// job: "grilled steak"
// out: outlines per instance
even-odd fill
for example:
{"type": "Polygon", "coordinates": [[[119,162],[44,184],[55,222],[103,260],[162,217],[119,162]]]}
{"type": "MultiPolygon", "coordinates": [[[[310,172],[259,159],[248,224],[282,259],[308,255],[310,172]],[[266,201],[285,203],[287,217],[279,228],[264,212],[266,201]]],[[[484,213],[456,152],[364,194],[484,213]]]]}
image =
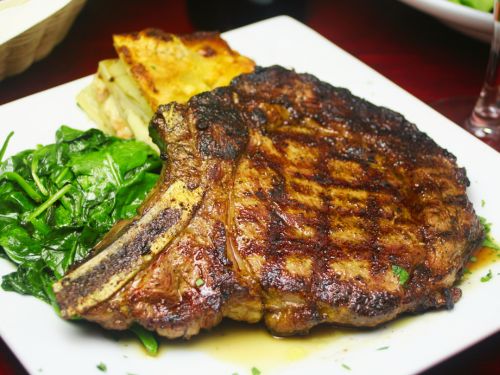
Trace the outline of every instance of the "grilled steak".
{"type": "Polygon", "coordinates": [[[269,330],[278,335],[304,333],[319,323],[371,327],[394,318],[400,313],[452,306],[461,295],[455,285],[469,256],[482,242],[483,230],[466,195],[467,177],[464,169],[457,167],[455,158],[397,113],[354,96],[348,90],[336,88],[313,77],[275,66],[237,77],[229,86],[194,96],[187,104],[170,103],[159,108],[151,123],[151,132],[166,161],[161,182],[150,196],[137,219],[120,224],[99,244],[94,256],[53,286],[64,317],[80,316],[112,329],[125,329],[135,322],[166,337],[189,337],[220,322],[223,317],[250,322],[264,320],[269,330]]]}

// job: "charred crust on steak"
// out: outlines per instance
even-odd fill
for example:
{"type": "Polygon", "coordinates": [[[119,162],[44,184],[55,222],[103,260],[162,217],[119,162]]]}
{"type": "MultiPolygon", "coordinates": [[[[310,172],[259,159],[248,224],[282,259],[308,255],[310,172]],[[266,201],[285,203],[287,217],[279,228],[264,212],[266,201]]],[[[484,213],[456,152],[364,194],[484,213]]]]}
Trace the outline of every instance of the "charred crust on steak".
{"type": "MultiPolygon", "coordinates": [[[[109,328],[122,329],[135,322],[168,337],[189,337],[215,325],[224,317],[251,322],[263,320],[271,332],[280,335],[303,334],[319,323],[330,323],[345,326],[373,327],[405,313],[437,308],[452,308],[460,297],[460,290],[454,286],[472,252],[480,246],[485,234],[466,193],[469,182],[464,169],[457,166],[456,159],[400,114],[352,95],[348,90],[334,87],[308,74],[299,74],[276,65],[235,78],[229,86],[195,96],[184,105],[173,103],[159,107],[150,125],[151,134],[166,161],[163,178],[143,212],[154,207],[154,197],[175,181],[182,180],[189,190],[203,189],[203,193],[186,227],[137,275],[107,300],[84,311],[82,316],[109,328]],[[395,265],[409,273],[404,283],[393,271],[395,265]],[[201,288],[194,282],[199,278],[203,280],[201,288]]],[[[74,303],[59,293],[55,293],[62,306],[74,303]]],[[[126,252],[142,251],[134,248],[126,252]]]]}
{"type": "Polygon", "coordinates": [[[201,154],[206,157],[214,157],[231,160],[237,158],[243,150],[248,140],[248,126],[241,112],[234,108],[230,99],[227,95],[212,95],[203,93],[192,98],[191,102],[193,110],[193,115],[196,127],[199,131],[199,149],[201,154]]]}

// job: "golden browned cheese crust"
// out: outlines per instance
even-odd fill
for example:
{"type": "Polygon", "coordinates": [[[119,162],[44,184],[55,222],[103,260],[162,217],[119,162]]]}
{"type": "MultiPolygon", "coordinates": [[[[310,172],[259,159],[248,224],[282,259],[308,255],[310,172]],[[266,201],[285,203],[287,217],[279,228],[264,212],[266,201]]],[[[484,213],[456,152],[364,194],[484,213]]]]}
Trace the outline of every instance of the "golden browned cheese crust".
{"type": "Polygon", "coordinates": [[[121,60],[126,64],[129,71],[139,85],[142,93],[152,108],[156,109],[158,105],[175,101],[182,103],[186,102],[191,96],[218,87],[228,85],[231,79],[243,73],[248,73],[254,70],[254,62],[248,58],[231,49],[218,33],[204,32],[199,32],[182,36],[166,33],[156,29],[147,29],[136,33],[114,35],[113,39],[115,48],[121,60]]]}
{"type": "Polygon", "coordinates": [[[402,313],[451,306],[460,298],[460,291],[455,285],[469,256],[483,242],[483,230],[466,195],[467,179],[465,170],[458,167],[454,157],[397,113],[354,96],[347,90],[333,87],[310,75],[297,73],[275,66],[237,77],[229,86],[195,96],[184,105],[174,103],[160,107],[150,127],[166,161],[163,179],[144,206],[140,217],[117,235],[106,239],[101,262],[90,267],[84,264],[65,277],[54,289],[64,316],[79,315],[109,328],[124,329],[136,322],[167,337],[189,337],[215,325],[224,317],[251,322],[263,319],[270,330],[277,335],[304,333],[319,323],[371,327],[392,319],[402,313]],[[119,284],[108,282],[118,273],[106,265],[107,253],[115,254],[113,260],[126,267],[137,254],[137,245],[127,245],[123,235],[139,228],[144,230],[129,243],[141,245],[140,251],[145,260],[119,284]],[[143,217],[165,201],[164,196],[173,184],[181,182],[187,189],[174,215],[169,204],[145,226],[143,217]],[[157,228],[154,236],[159,236],[187,214],[187,218],[160,251],[138,240],[152,237],[149,228],[157,228]],[[394,268],[407,270],[409,278],[403,285],[394,268]],[[101,285],[85,281],[100,273],[101,285]],[[119,257],[109,249],[120,242],[119,257]],[[166,218],[169,228],[156,225],[166,218]],[[109,291],[106,295],[95,292],[103,289],[109,291]],[[200,193],[189,195],[188,190],[200,193]]]}

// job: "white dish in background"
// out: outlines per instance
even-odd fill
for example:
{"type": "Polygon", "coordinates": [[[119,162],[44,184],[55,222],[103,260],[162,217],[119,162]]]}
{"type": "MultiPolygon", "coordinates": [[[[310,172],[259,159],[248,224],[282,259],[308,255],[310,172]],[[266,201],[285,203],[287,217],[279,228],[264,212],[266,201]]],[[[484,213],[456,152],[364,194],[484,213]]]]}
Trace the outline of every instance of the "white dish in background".
{"type": "Polygon", "coordinates": [[[481,11],[462,5],[451,2],[447,0],[399,0],[402,2],[434,17],[438,19],[443,23],[456,30],[462,33],[484,42],[490,43],[493,30],[493,17],[491,13],[481,11]]]}
{"type": "Polygon", "coordinates": [[[57,44],[62,41],[76,17],[82,8],[86,0],[1,0],[0,5],[0,82],[3,78],[20,73],[29,67],[32,63],[41,59],[48,55],[57,44]]]}
{"type": "MultiPolygon", "coordinates": [[[[250,374],[252,365],[259,368],[263,375],[274,373],[297,374],[343,374],[405,374],[419,372],[466,348],[500,329],[500,297],[500,267],[500,261],[472,274],[462,284],[463,296],[452,311],[435,311],[397,321],[375,330],[355,331],[329,336],[323,333],[319,339],[267,340],[264,345],[248,343],[256,335],[240,336],[232,340],[221,341],[217,330],[191,342],[162,343],[164,348],[156,358],[147,357],[138,345],[113,340],[100,329],[61,320],[48,305],[35,299],[0,290],[0,334],[30,373],[59,374],[85,375],[102,374],[95,366],[101,362],[107,365],[107,374],[139,374],[143,375],[166,374],[250,374]],[[490,268],[494,275],[488,283],[479,282],[490,268]],[[376,350],[388,346],[387,350],[376,350]]],[[[469,195],[478,213],[493,222],[493,234],[500,238],[500,174],[496,172],[500,161],[500,154],[478,140],[399,87],[307,27],[288,17],[278,17],[223,34],[233,48],[264,66],[276,64],[294,68],[299,72],[309,72],[334,85],[347,87],[355,94],[373,102],[399,111],[442,146],[456,155],[460,165],[465,166],[471,183],[469,195]],[[480,202],[484,199],[486,203],[483,208],[480,202]]],[[[53,142],[56,129],[62,124],[80,128],[93,126],[75,104],[75,96],[92,78],[87,77],[4,105],[0,107],[0,139],[4,139],[10,130],[16,131],[8,150],[9,155],[33,146],[53,142]]],[[[14,270],[10,263],[0,259],[0,275],[14,270]]]]}

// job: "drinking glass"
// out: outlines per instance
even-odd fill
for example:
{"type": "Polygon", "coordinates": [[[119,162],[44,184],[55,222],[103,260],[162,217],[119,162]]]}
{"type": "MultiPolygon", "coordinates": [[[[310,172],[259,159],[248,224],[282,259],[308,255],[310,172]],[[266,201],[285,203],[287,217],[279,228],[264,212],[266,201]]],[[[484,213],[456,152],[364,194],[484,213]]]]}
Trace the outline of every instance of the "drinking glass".
{"type": "Polygon", "coordinates": [[[494,30],[491,45],[489,59],[486,71],[486,75],[481,92],[470,115],[465,121],[464,127],[477,137],[483,140],[497,148],[500,141],[500,64],[500,0],[495,0],[494,5],[493,17],[494,21],[494,30]]]}

